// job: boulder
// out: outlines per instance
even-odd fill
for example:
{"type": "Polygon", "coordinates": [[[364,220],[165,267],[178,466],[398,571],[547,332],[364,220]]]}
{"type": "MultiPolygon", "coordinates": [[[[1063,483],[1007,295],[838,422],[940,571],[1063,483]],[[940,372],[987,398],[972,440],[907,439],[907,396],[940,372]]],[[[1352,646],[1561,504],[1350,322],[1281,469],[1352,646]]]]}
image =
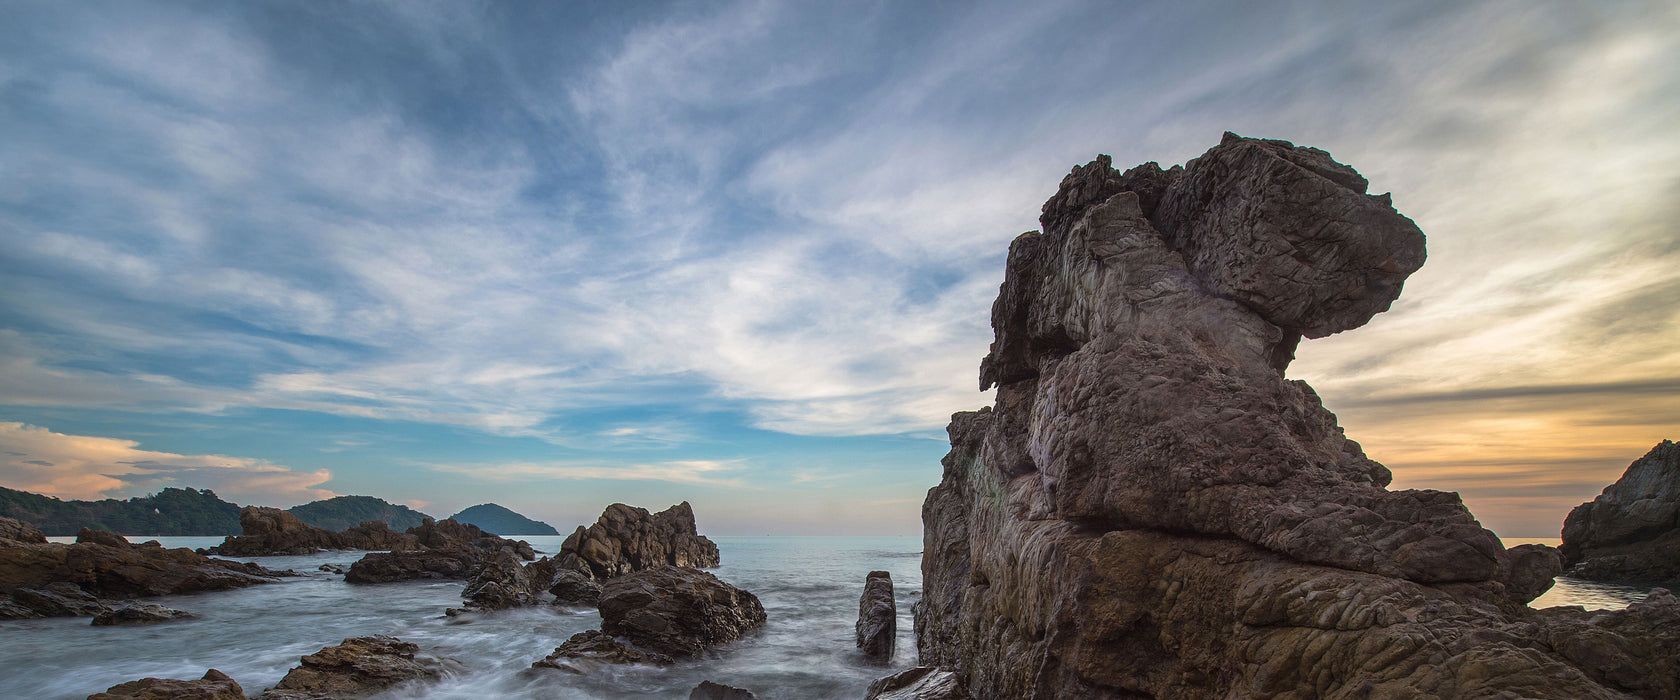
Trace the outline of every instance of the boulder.
{"type": "Polygon", "coordinates": [[[869,688],[865,700],[968,700],[970,696],[964,691],[960,677],[954,671],[928,666],[909,669],[874,681],[869,688]]]}
{"type": "Polygon", "coordinates": [[[1601,581],[1640,584],[1665,583],[1680,587],[1680,445],[1666,439],[1628,467],[1620,479],[1606,488],[1598,497],[1573,509],[1565,520],[1560,548],[1571,577],[1601,581]]]}
{"type": "MultiPolygon", "coordinates": [[[[924,587],[915,614],[920,662],[945,669],[977,698],[1068,697],[1493,697],[1575,698],[1658,697],[1615,669],[1674,675],[1680,649],[1665,635],[1617,637],[1631,647],[1623,660],[1593,651],[1566,654],[1552,629],[1601,629],[1613,620],[1576,610],[1542,616],[1526,607],[1562,565],[1547,547],[1504,549],[1451,492],[1386,489],[1392,476],[1348,438],[1308,385],[1284,378],[1298,342],[1361,326],[1389,306],[1424,259],[1424,235],[1351,169],[1315,149],[1227,134],[1221,144],[1179,169],[1149,164],[1118,173],[1106,156],[1074,169],[1041,212],[1044,229],[1014,239],[992,317],[995,339],[979,371],[981,388],[997,387],[994,406],[953,415],[942,479],[924,501],[924,587]]],[[[1660,599],[1622,625],[1638,630],[1670,614],[1660,599]]]]}
{"type": "Polygon", "coordinates": [[[758,696],[747,690],[717,683],[707,680],[701,683],[691,690],[687,700],[757,700],[758,696]]]}
{"type": "Polygon", "coordinates": [[[859,614],[855,629],[857,646],[867,657],[884,662],[889,662],[893,655],[896,638],[897,610],[890,573],[885,571],[873,571],[868,574],[859,606],[859,614]]]}
{"type": "Polygon", "coordinates": [[[242,687],[230,677],[215,669],[209,669],[200,680],[187,680],[148,678],[116,685],[103,692],[90,695],[87,700],[244,700],[246,696],[242,687]]]}
{"type": "Polygon", "coordinates": [[[112,532],[83,527],[76,536],[76,543],[92,543],[121,548],[131,545],[125,537],[112,532]]]}
{"type": "Polygon", "coordinates": [[[531,669],[552,669],[579,675],[587,675],[609,665],[625,665],[638,664],[666,666],[674,662],[672,658],[664,654],[640,650],[617,641],[613,637],[598,630],[588,630],[574,635],[543,659],[533,663],[531,669]]]}
{"type": "Polygon", "coordinates": [[[14,618],[75,617],[97,615],[110,612],[107,603],[86,592],[74,583],[56,582],[37,588],[16,588],[10,594],[10,603],[23,611],[14,618]]]}
{"type": "Polygon", "coordinates": [[[44,534],[32,524],[0,515],[0,546],[5,546],[13,544],[46,544],[47,540],[44,534]]]}
{"type": "Polygon", "coordinates": [[[588,606],[597,606],[601,593],[601,586],[587,575],[573,570],[561,570],[555,576],[548,590],[554,596],[553,605],[588,606]]]}
{"type": "Polygon", "coordinates": [[[587,528],[579,527],[561,545],[561,559],[573,554],[596,579],[608,579],[663,565],[694,568],[716,567],[720,562],[719,551],[715,544],[697,532],[692,507],[685,501],[654,515],[644,509],[616,503],[607,507],[595,524],[587,528]]]}
{"type": "Polygon", "coordinates": [[[427,519],[421,525],[410,528],[406,534],[413,537],[413,548],[397,551],[371,553],[354,563],[346,573],[345,581],[351,583],[375,583],[421,579],[468,579],[478,573],[486,558],[506,549],[520,560],[528,561],[535,558],[535,552],[527,542],[506,539],[484,532],[476,527],[451,520],[437,521],[427,519]]]}
{"type": "Polygon", "coordinates": [[[694,658],[710,647],[735,640],[765,623],[766,616],[760,601],[750,593],[723,582],[710,573],[690,568],[662,566],[612,580],[603,585],[599,605],[603,633],[627,639],[638,646],[679,658],[694,658]]]}
{"type": "Polygon", "coordinates": [[[325,550],[367,550],[390,551],[409,549],[415,546],[416,539],[413,535],[391,531],[384,521],[368,521],[340,532],[336,532],[307,524],[290,511],[267,507],[247,506],[240,511],[241,536],[228,536],[221,544],[202,553],[229,556],[268,556],[309,554],[325,550]]]}
{"type": "Polygon", "coordinates": [[[461,665],[452,659],[440,658],[421,653],[417,645],[384,635],[345,639],[340,645],[326,648],[301,658],[300,665],[291,669],[279,683],[259,696],[260,700],[299,700],[321,698],[358,698],[380,693],[402,683],[412,681],[434,681],[460,671],[461,665]]]}
{"type": "Polygon", "coordinates": [[[96,614],[90,623],[95,626],[108,626],[142,624],[171,621],[194,617],[190,612],[168,608],[162,605],[132,601],[126,601],[119,606],[96,614]]]}
{"type": "Polygon", "coordinates": [[[524,566],[511,549],[503,549],[482,559],[462,594],[469,608],[480,610],[496,610],[534,605],[538,603],[537,596],[547,584],[544,574],[552,575],[542,564],[534,562],[524,566]]]}

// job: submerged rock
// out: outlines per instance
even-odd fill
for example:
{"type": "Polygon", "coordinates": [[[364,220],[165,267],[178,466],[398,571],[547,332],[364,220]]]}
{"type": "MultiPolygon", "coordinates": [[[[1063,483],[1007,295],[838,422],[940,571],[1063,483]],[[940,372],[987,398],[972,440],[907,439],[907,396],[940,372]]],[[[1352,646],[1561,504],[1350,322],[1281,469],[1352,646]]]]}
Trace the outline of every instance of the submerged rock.
{"type": "Polygon", "coordinates": [[[1572,509],[1563,526],[1561,550],[1572,577],[1601,581],[1632,583],[1661,583],[1680,587],[1680,445],[1666,440],[1629,466],[1624,475],[1593,500],[1572,509]]]}
{"type": "Polygon", "coordinates": [[[561,559],[571,555],[595,578],[605,580],[662,565],[695,568],[716,567],[720,562],[719,549],[707,538],[698,534],[691,505],[685,501],[654,515],[644,509],[616,503],[608,506],[594,525],[578,528],[561,545],[561,559]]]}
{"type": "Polygon", "coordinates": [[[717,683],[708,680],[703,681],[689,692],[688,700],[757,700],[758,696],[747,690],[717,683]]]}
{"type": "Polygon", "coordinates": [[[91,623],[95,626],[108,626],[142,624],[171,621],[194,617],[190,612],[173,609],[157,604],[128,601],[119,606],[95,615],[91,623]]]}
{"type": "Polygon", "coordinates": [[[435,681],[462,668],[458,662],[421,653],[417,645],[384,635],[345,639],[340,645],[324,648],[315,653],[302,657],[300,665],[291,669],[279,683],[259,696],[260,700],[315,700],[319,698],[357,698],[379,693],[407,681],[435,681]]]}
{"type": "Polygon", "coordinates": [[[116,685],[103,692],[90,695],[87,700],[244,700],[246,696],[242,687],[230,677],[215,669],[209,669],[200,680],[187,680],[148,678],[116,685]]]}
{"type": "Polygon", "coordinates": [[[960,677],[952,671],[929,666],[923,666],[909,669],[874,681],[869,688],[865,700],[968,700],[970,696],[965,692],[960,677]]]}
{"type": "Polygon", "coordinates": [[[623,644],[610,635],[597,630],[588,630],[574,635],[543,659],[532,663],[532,669],[552,669],[579,675],[587,675],[609,665],[621,665],[642,664],[661,666],[669,665],[674,662],[671,657],[661,653],[645,651],[623,644]]]}
{"type": "Polygon", "coordinates": [[[710,573],[690,568],[662,566],[608,581],[603,587],[599,604],[603,632],[628,639],[638,646],[680,658],[696,657],[709,647],[736,640],[765,623],[766,617],[760,601],[752,594],[723,582],[710,573]]]}
{"type": "Polygon", "coordinates": [[[384,521],[368,521],[340,532],[336,532],[307,524],[290,511],[267,507],[247,506],[240,511],[241,536],[227,536],[221,545],[207,549],[202,553],[229,556],[256,556],[301,555],[327,550],[403,550],[415,547],[417,540],[413,535],[392,531],[384,521]]]}
{"type": "Polygon", "coordinates": [[[891,660],[895,648],[897,613],[890,573],[885,571],[872,571],[867,575],[864,591],[860,599],[858,619],[856,623],[856,645],[867,656],[883,662],[891,660]]]}
{"type": "MultiPolygon", "coordinates": [[[[915,609],[920,661],[948,669],[978,698],[1071,697],[1473,697],[1511,695],[1541,698],[1661,697],[1622,677],[1610,655],[1566,654],[1550,631],[1575,625],[1610,633],[1594,615],[1577,610],[1541,615],[1525,607],[1559,569],[1559,559],[1542,547],[1507,552],[1451,492],[1387,489],[1391,474],[1348,439],[1308,385],[1283,378],[1298,342],[1357,327],[1388,307],[1424,258],[1424,235],[1383,196],[1367,195],[1365,179],[1319,150],[1227,134],[1221,144],[1179,169],[1147,164],[1119,174],[1106,156],[1073,171],[1043,208],[1043,230],[1015,238],[991,318],[996,338],[981,367],[981,388],[998,387],[994,406],[953,416],[942,481],[924,501],[924,596],[915,609]]],[[[1673,679],[1680,651],[1667,636],[1619,636],[1632,655],[1673,679]]],[[[1670,613],[1657,604],[1631,630],[1670,613]]]]}

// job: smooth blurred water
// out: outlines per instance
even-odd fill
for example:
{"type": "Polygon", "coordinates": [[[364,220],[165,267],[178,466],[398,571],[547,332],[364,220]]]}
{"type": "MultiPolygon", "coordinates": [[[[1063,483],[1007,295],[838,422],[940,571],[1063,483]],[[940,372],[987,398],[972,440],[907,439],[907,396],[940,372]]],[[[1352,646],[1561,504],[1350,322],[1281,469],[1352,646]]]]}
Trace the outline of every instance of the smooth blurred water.
{"type": "MultiPolygon", "coordinates": [[[[345,585],[343,577],[315,570],[322,564],[349,565],[365,553],[337,552],[306,556],[248,558],[272,569],[295,569],[307,576],[241,590],[148,599],[199,615],[197,619],[146,626],[93,628],[86,617],[0,622],[0,698],[82,698],[116,684],[144,677],[196,678],[212,667],[231,675],[251,696],[274,684],[304,655],[356,635],[389,634],[464,663],[470,672],[438,683],[402,688],[379,697],[444,699],[523,698],[683,698],[703,679],[746,688],[765,698],[861,698],[871,680],[916,662],[909,606],[920,596],[920,536],[892,537],[716,537],[723,563],[712,573],[757,595],[767,611],[768,624],[745,639],[716,649],[712,657],[663,668],[632,666],[584,677],[556,672],[530,677],[519,673],[573,634],[600,626],[594,609],[532,608],[450,618],[442,610],[459,604],[463,582],[410,582],[370,585],[345,585]],[[855,650],[854,626],[865,577],[873,569],[892,573],[899,610],[898,652],[890,665],[871,665],[855,650]]],[[[204,547],[219,543],[221,538],[158,538],[166,547],[204,547]]],[[[521,537],[542,553],[556,552],[563,537],[521,537]]]]}
{"type": "MultiPolygon", "coordinates": [[[[306,576],[241,590],[159,598],[152,601],[198,614],[198,619],[147,626],[93,628],[86,617],[0,622],[0,698],[39,699],[82,698],[121,682],[146,677],[198,678],[210,667],[230,674],[253,696],[278,681],[303,656],[352,636],[386,633],[463,662],[470,672],[438,683],[403,687],[379,697],[478,700],[485,698],[682,698],[703,679],[748,688],[764,698],[861,698],[872,679],[916,663],[910,606],[920,596],[920,536],[893,537],[715,537],[723,556],[715,575],[758,596],[766,609],[768,624],[744,640],[719,648],[711,657],[662,668],[631,666],[583,677],[555,672],[532,676],[519,673],[575,633],[600,626],[595,610],[542,607],[447,618],[442,610],[460,604],[461,581],[349,585],[340,576],[316,570],[321,564],[349,565],[365,553],[337,552],[306,556],[247,558],[274,569],[294,569],[306,576]],[[855,651],[853,626],[866,573],[883,569],[892,573],[899,610],[898,651],[890,665],[871,665],[855,651]]],[[[1555,586],[1531,606],[1581,605],[1590,609],[1618,609],[1643,598],[1647,590],[1559,577],[1555,586]]],[[[207,547],[221,542],[217,537],[157,537],[166,547],[207,547]]],[[[522,537],[542,553],[555,553],[563,537],[522,537]]],[[[1533,542],[1557,545],[1557,540],[1505,540],[1507,546],[1533,542]]]]}

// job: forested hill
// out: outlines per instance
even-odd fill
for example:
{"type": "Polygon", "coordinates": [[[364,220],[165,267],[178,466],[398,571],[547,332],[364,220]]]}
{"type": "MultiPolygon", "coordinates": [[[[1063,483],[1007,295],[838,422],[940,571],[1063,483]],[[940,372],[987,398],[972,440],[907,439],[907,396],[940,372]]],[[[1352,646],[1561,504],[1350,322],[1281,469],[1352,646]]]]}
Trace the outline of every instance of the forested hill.
{"type": "Polygon", "coordinates": [[[211,490],[166,488],[154,495],[123,500],[111,499],[96,501],[62,501],[51,497],[0,487],[0,516],[10,517],[33,524],[48,536],[73,536],[84,526],[128,535],[240,535],[239,506],[219,499],[211,490]]]}
{"type": "Polygon", "coordinates": [[[500,535],[559,535],[558,531],[548,524],[528,518],[503,506],[491,503],[472,506],[451,517],[459,522],[472,524],[489,533],[500,535]]]}
{"type": "Polygon", "coordinates": [[[419,525],[430,516],[402,505],[389,503],[379,498],[364,496],[342,496],[292,507],[289,511],[308,524],[334,531],[341,531],[366,521],[383,520],[392,530],[403,531],[410,527],[419,525]]]}

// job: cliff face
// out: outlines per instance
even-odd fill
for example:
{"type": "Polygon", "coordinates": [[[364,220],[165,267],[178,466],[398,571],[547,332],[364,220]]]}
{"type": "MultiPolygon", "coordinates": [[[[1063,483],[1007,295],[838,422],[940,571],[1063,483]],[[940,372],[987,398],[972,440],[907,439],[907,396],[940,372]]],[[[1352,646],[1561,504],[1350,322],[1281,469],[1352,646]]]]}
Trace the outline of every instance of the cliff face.
{"type": "Polygon", "coordinates": [[[1511,557],[1450,492],[1385,490],[1391,475],[1345,436],[1308,385],[1283,378],[1298,341],[1358,327],[1389,306],[1424,259],[1424,235],[1351,169],[1321,151],[1227,134],[1222,143],[1180,169],[1163,170],[1152,163],[1118,173],[1106,157],[1073,170],[1042,210],[1043,231],[1015,239],[992,317],[996,338],[981,367],[981,387],[998,386],[995,406],[953,417],[944,477],[924,502],[924,598],[916,613],[921,662],[956,668],[978,697],[1365,697],[1369,693],[1464,695],[1510,690],[1536,697],[1621,697],[1543,643],[1524,604],[1545,589],[1561,565],[1551,550],[1511,557]]]}
{"type": "Polygon", "coordinates": [[[1633,462],[1618,481],[1608,487],[1596,498],[1573,509],[1567,517],[1562,532],[1562,551],[1571,576],[1603,581],[1666,582],[1670,585],[1680,585],[1680,445],[1665,440],[1640,459],[1633,462]]]}

